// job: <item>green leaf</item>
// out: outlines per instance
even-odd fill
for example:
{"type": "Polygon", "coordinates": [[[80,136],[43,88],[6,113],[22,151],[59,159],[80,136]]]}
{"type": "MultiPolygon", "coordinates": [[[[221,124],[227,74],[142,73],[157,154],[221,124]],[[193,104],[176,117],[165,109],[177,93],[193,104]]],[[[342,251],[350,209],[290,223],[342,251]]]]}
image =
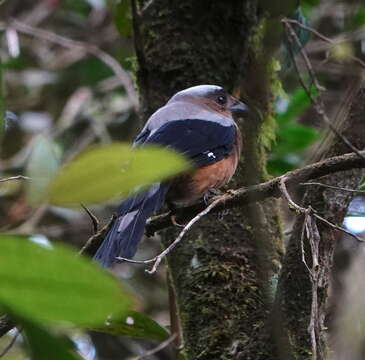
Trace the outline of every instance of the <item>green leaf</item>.
{"type": "Polygon", "coordinates": [[[285,157],[278,157],[280,158],[276,158],[268,160],[267,166],[267,170],[269,174],[276,175],[280,175],[292,170],[296,168],[299,164],[299,163],[294,164],[286,159],[285,157]]]}
{"type": "Polygon", "coordinates": [[[91,7],[86,1],[82,0],[65,0],[60,3],[60,4],[63,9],[73,16],[79,16],[83,18],[87,18],[88,14],[90,13],[91,7]]]}
{"type": "Polygon", "coordinates": [[[28,321],[20,320],[20,322],[24,330],[31,358],[31,359],[36,360],[81,360],[81,357],[76,354],[68,342],[50,333],[45,329],[40,326],[28,321]]]}
{"type": "Polygon", "coordinates": [[[117,317],[112,318],[107,322],[105,326],[91,329],[97,331],[107,333],[115,335],[119,335],[137,338],[144,338],[153,339],[159,341],[163,341],[169,337],[169,333],[166,329],[161,326],[156,322],[147,316],[141,313],[133,311],[128,312],[128,313],[121,317],[115,318],[117,317]]]}
{"type": "Polygon", "coordinates": [[[129,297],[114,278],[87,258],[76,256],[76,253],[62,245],[54,245],[51,249],[31,242],[28,238],[2,235],[0,239],[0,304],[9,309],[16,315],[35,321],[52,323],[61,321],[83,326],[101,325],[111,313],[122,314],[128,310],[131,302],[129,297]]]}
{"type": "Polygon", "coordinates": [[[29,202],[33,204],[44,201],[45,192],[51,179],[56,173],[60,163],[61,151],[58,145],[45,135],[40,135],[34,139],[32,146],[32,151],[27,164],[26,175],[31,179],[27,181],[26,194],[29,202]]]}
{"type": "Polygon", "coordinates": [[[358,11],[354,14],[351,25],[355,28],[362,26],[365,24],[365,7],[364,5],[360,7],[359,7],[358,11]]]}
{"type": "Polygon", "coordinates": [[[51,182],[49,190],[49,200],[51,204],[63,206],[76,206],[80,204],[93,204],[103,202],[117,196],[126,196],[137,187],[145,187],[155,182],[172,176],[184,170],[188,169],[189,165],[183,156],[169,150],[150,146],[144,146],[133,150],[129,145],[113,144],[106,146],[100,146],[92,148],[61,170],[57,177],[51,182]]]}
{"type": "Polygon", "coordinates": [[[296,124],[290,124],[280,128],[277,134],[277,143],[274,147],[273,151],[276,155],[280,154],[284,154],[296,152],[300,151],[306,148],[318,138],[318,132],[314,129],[310,127],[302,125],[296,124]]]}
{"type": "Polygon", "coordinates": [[[319,4],[320,2],[320,0],[301,0],[301,5],[306,4],[304,5],[309,5],[314,6],[319,4]]]}
{"type": "Polygon", "coordinates": [[[115,25],[121,35],[126,36],[130,36],[132,32],[132,24],[131,9],[131,5],[130,0],[121,0],[117,1],[113,0],[109,1],[111,12],[113,15],[115,25]]]}

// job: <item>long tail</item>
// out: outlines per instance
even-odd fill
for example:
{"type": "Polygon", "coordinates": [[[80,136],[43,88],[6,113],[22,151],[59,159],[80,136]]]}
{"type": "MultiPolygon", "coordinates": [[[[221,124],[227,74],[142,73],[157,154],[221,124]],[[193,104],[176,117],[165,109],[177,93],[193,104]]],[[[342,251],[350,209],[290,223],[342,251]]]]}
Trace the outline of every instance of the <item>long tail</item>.
{"type": "Polygon", "coordinates": [[[168,188],[168,184],[157,184],[149,189],[139,194],[130,197],[121,204],[118,210],[118,217],[109,231],[100,247],[96,253],[94,258],[101,263],[101,265],[107,267],[117,262],[116,257],[132,258],[135,254],[137,250],[137,246],[143,235],[147,219],[153,212],[158,210],[162,207],[168,188]]]}

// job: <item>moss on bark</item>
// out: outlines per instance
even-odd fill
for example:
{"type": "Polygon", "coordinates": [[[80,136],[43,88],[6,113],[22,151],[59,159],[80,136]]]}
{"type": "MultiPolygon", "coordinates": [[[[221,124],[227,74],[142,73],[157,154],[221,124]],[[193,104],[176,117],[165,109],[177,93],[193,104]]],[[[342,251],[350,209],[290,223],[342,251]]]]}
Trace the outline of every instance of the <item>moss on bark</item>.
{"type": "MultiPolygon", "coordinates": [[[[259,109],[262,116],[252,117],[241,124],[243,139],[243,157],[233,182],[228,186],[237,187],[260,182],[268,177],[265,171],[267,145],[273,137],[274,124],[270,115],[271,87],[271,53],[261,56],[264,34],[262,24],[263,16],[254,0],[238,0],[214,2],[209,0],[153,1],[135,0],[133,5],[135,40],[139,65],[138,80],[142,103],[142,114],[144,119],[178,90],[198,84],[218,84],[237,95],[248,97],[259,109]]],[[[273,354],[273,342],[269,341],[270,331],[267,324],[272,298],[270,280],[277,271],[282,249],[279,217],[275,201],[269,200],[262,203],[231,210],[226,214],[206,216],[186,237],[168,258],[170,274],[176,294],[179,314],[181,321],[186,355],[188,359],[269,359],[273,354]]],[[[168,230],[164,243],[166,244],[176,236],[176,231],[168,230]]]]}
{"type": "MultiPolygon", "coordinates": [[[[279,283],[277,304],[286,333],[284,334],[291,359],[312,359],[312,345],[308,330],[308,326],[311,318],[312,286],[308,271],[302,260],[301,242],[300,237],[303,220],[303,216],[299,216],[296,220],[289,243],[279,283]]],[[[341,233],[317,221],[320,235],[319,250],[319,257],[318,302],[318,318],[315,323],[317,359],[325,359],[328,354],[328,324],[326,320],[329,297],[328,291],[332,274],[333,255],[337,241],[341,235],[341,233]]],[[[304,207],[310,205],[324,217],[335,224],[341,224],[354,194],[321,187],[313,186],[306,191],[303,200],[304,207]]],[[[365,147],[364,121],[365,99],[365,88],[359,89],[354,83],[347,114],[343,114],[341,133],[355,146],[360,149],[365,147]]],[[[329,185],[347,188],[357,188],[364,175],[364,171],[360,168],[348,171],[336,173],[323,177],[318,181],[329,185]]],[[[322,158],[338,155],[349,152],[349,148],[340,140],[332,137],[332,141],[321,155],[322,158]]],[[[311,267],[312,258],[309,244],[306,240],[303,245],[307,264],[311,267]]]]}

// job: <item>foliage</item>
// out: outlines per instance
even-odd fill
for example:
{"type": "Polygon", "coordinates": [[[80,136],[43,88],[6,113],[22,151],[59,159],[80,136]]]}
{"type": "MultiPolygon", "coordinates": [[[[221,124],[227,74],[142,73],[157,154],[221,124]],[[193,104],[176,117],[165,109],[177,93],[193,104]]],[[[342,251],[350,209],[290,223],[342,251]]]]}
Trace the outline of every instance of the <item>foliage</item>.
{"type": "Polygon", "coordinates": [[[92,329],[94,330],[112,334],[115,335],[121,335],[130,337],[141,338],[146,338],[153,339],[159,341],[163,341],[170,336],[169,335],[168,331],[150,318],[143,314],[134,311],[130,311],[122,316],[114,316],[108,319],[107,323],[102,327],[92,329]]]}
{"type": "Polygon", "coordinates": [[[65,206],[77,206],[81,203],[86,204],[93,204],[108,200],[116,196],[120,198],[127,195],[136,188],[141,189],[157,181],[171,176],[189,168],[189,164],[183,157],[168,150],[150,146],[133,149],[128,145],[113,144],[107,146],[95,147],[87,151],[65,167],[50,183],[48,196],[51,204],[65,206]]]}
{"type": "MultiPolygon", "coordinates": [[[[129,144],[140,124],[123,86],[112,69],[93,53],[77,48],[70,48],[18,32],[16,36],[6,33],[2,42],[0,68],[0,136],[3,140],[0,157],[0,177],[23,174],[31,178],[23,182],[2,182],[0,190],[0,226],[14,234],[27,232],[27,236],[17,236],[2,232],[0,236],[0,306],[2,311],[10,314],[22,327],[31,358],[39,360],[46,359],[80,359],[68,337],[71,328],[78,327],[83,331],[94,330],[114,335],[163,341],[170,335],[166,329],[147,315],[132,310],[133,306],[160,319],[167,317],[164,277],[145,278],[141,269],[122,265],[125,279],[117,279],[61,242],[82,247],[91,233],[79,204],[93,205],[93,209],[102,220],[111,216],[105,203],[123,197],[154,182],[170,178],[179,172],[188,170],[190,165],[180,156],[170,151],[149,147],[131,150],[129,144]],[[51,240],[49,248],[31,242],[32,234],[44,233],[51,240]],[[19,46],[20,55],[12,58],[8,49],[9,42],[19,46]],[[6,109],[19,114],[19,119],[6,120],[6,109]],[[48,125],[39,120],[45,113],[50,120],[48,125]],[[83,90],[89,95],[82,99],[83,90]]],[[[322,137],[317,126],[306,114],[312,103],[300,87],[282,36],[280,20],[285,15],[307,26],[321,4],[321,0],[281,1],[259,0],[260,7],[272,17],[267,20],[268,40],[281,42],[281,56],[270,59],[272,92],[279,104],[264,140],[270,151],[268,165],[269,174],[280,174],[301,166],[311,146],[322,137]],[[273,120],[276,124],[276,134],[271,133],[273,120]]],[[[130,60],[136,56],[132,38],[131,0],[53,0],[38,2],[30,0],[0,2],[0,10],[12,17],[29,20],[29,24],[52,33],[84,42],[101,49],[116,59],[132,77],[137,75],[137,66],[131,67],[130,60]]],[[[314,60],[326,61],[324,69],[317,71],[320,83],[332,85],[338,81],[338,69],[330,66],[349,63],[349,56],[359,54],[362,47],[348,36],[346,41],[327,48],[324,55],[314,49],[314,60]]],[[[365,23],[365,5],[354,0],[344,24],[329,13],[325,27],[334,39],[343,31],[361,30],[365,23]]],[[[319,40],[300,27],[294,27],[302,45],[319,40]]],[[[260,56],[267,56],[262,32],[258,31],[253,41],[259,44],[260,56]]],[[[141,16],[139,20],[148,22],[150,1],[146,1],[146,7],[137,10],[141,16]]],[[[150,251],[159,251],[159,243],[151,241],[141,257],[150,257],[150,251]]],[[[1,32],[9,25],[4,21],[1,32]]],[[[364,213],[351,212],[354,217],[364,213]]]]}
{"type": "Polygon", "coordinates": [[[76,257],[73,251],[60,245],[53,244],[51,249],[31,242],[28,238],[17,237],[3,234],[0,238],[0,280],[2,285],[0,291],[0,303],[13,314],[39,322],[48,323],[66,322],[82,326],[101,323],[106,320],[109,314],[125,312],[129,307],[131,302],[125,290],[109,275],[97,267],[89,260],[83,257],[76,257]]]}
{"type": "Polygon", "coordinates": [[[76,354],[71,343],[67,339],[56,336],[46,329],[39,325],[23,319],[21,321],[25,334],[31,357],[34,360],[49,360],[50,353],[52,355],[52,359],[57,360],[81,360],[81,357],[76,354]]]}
{"type": "Polygon", "coordinates": [[[356,28],[360,27],[364,25],[365,25],[365,5],[361,5],[363,6],[359,6],[358,10],[353,16],[351,23],[351,27],[356,28]]]}
{"type": "Polygon", "coordinates": [[[318,131],[309,126],[295,123],[295,121],[310,105],[310,99],[303,89],[297,89],[290,97],[285,110],[277,113],[276,118],[278,126],[277,130],[276,143],[273,147],[271,155],[268,164],[268,171],[273,174],[280,174],[293,169],[299,165],[303,155],[303,151],[307,149],[312,143],[318,139],[318,131]]]}

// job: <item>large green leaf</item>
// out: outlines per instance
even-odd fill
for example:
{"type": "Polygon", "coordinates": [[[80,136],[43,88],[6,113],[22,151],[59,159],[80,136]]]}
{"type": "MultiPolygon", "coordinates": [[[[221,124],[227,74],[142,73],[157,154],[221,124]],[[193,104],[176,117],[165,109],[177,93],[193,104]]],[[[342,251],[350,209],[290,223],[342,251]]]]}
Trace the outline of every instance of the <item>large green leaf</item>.
{"type": "Polygon", "coordinates": [[[32,151],[27,164],[26,175],[31,178],[27,183],[27,198],[32,203],[37,203],[44,200],[45,191],[51,179],[55,174],[59,166],[61,151],[58,145],[50,138],[44,135],[40,135],[34,139],[32,146],[32,151]]]}
{"type": "Polygon", "coordinates": [[[318,137],[318,132],[313,128],[304,125],[296,124],[289,124],[280,128],[277,134],[277,144],[274,146],[273,151],[276,155],[280,154],[284,154],[296,152],[300,151],[304,149],[314,142],[318,137]]]}
{"type": "MultiPolygon", "coordinates": [[[[278,114],[276,117],[279,125],[284,125],[288,123],[293,120],[301,114],[308,108],[311,102],[307,94],[304,90],[300,88],[296,91],[290,96],[290,100],[287,108],[285,112],[278,114]]],[[[312,90],[312,95],[316,95],[316,90],[312,90]]]]}
{"type": "Polygon", "coordinates": [[[63,246],[55,245],[50,249],[36,244],[23,237],[10,236],[2,235],[0,239],[0,302],[14,314],[26,318],[41,322],[57,322],[62,321],[84,326],[101,325],[111,313],[122,314],[129,310],[130,300],[128,295],[123,290],[118,282],[109,274],[100,268],[89,259],[76,256],[76,253],[63,246]]]}
{"type": "Polygon", "coordinates": [[[86,152],[62,170],[50,184],[49,193],[49,202],[54,205],[67,206],[73,206],[82,204],[93,204],[102,202],[117,196],[126,196],[137,187],[147,186],[154,182],[164,179],[184,170],[188,169],[189,165],[186,159],[172,151],[151,146],[147,146],[131,149],[129,145],[113,144],[112,145],[95,147],[86,152]]]}
{"type": "Polygon", "coordinates": [[[50,333],[45,329],[40,326],[28,321],[20,320],[20,322],[24,330],[26,336],[27,344],[29,348],[29,352],[32,360],[81,360],[81,357],[76,354],[73,350],[69,343],[63,339],[59,338],[54,335],[50,333]]]}
{"type": "Polygon", "coordinates": [[[169,337],[169,332],[152,319],[145,315],[134,311],[131,311],[126,314],[122,316],[116,317],[109,319],[105,326],[91,329],[93,330],[108,333],[115,335],[119,335],[137,338],[144,338],[153,339],[159,341],[163,341],[169,337]]]}

